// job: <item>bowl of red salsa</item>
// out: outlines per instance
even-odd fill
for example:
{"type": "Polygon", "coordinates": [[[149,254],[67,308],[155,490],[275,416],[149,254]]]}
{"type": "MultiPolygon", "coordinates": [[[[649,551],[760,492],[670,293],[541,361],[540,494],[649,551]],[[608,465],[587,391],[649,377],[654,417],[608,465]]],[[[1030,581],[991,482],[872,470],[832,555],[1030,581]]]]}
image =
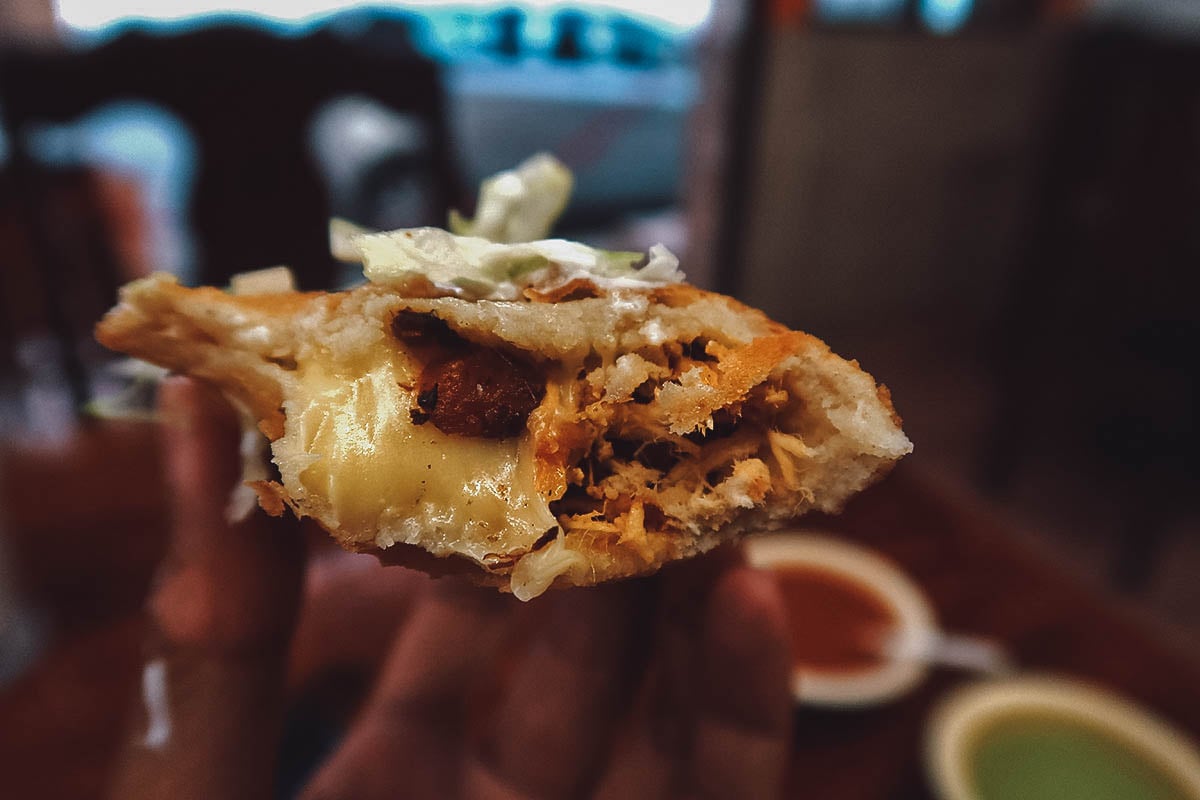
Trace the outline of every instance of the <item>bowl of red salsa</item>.
{"type": "Polygon", "coordinates": [[[794,698],[800,703],[827,706],[860,706],[886,702],[905,694],[921,682],[928,670],[923,660],[892,657],[887,653],[918,649],[902,647],[905,639],[919,640],[938,628],[933,609],[918,585],[895,564],[877,552],[818,531],[802,530],[751,536],[746,543],[747,560],[754,566],[774,572],[788,611],[794,662],[792,684],[794,698]]]}

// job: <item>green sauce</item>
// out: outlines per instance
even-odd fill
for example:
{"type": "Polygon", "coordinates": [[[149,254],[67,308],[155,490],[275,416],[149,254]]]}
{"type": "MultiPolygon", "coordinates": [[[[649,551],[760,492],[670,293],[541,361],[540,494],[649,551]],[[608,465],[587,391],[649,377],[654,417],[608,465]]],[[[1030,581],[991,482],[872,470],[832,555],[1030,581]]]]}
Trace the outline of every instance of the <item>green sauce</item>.
{"type": "Polygon", "coordinates": [[[978,734],[971,756],[973,782],[979,800],[1198,800],[1187,793],[1176,777],[1151,754],[1103,730],[1080,721],[1053,714],[1012,714],[997,721],[978,734]]]}

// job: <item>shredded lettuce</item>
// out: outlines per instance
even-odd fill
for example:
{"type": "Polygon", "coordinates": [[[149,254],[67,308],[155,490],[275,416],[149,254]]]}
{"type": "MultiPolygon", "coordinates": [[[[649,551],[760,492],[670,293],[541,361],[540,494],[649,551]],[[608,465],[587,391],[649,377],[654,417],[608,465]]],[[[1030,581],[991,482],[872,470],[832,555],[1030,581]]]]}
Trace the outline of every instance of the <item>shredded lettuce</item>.
{"type": "Polygon", "coordinates": [[[449,231],[429,226],[376,233],[338,218],[330,222],[330,238],[333,254],[341,261],[362,263],[367,280],[418,295],[449,295],[472,299],[516,300],[527,286],[550,289],[580,277],[613,287],[647,286],[684,281],[677,258],[661,244],[653,245],[648,253],[602,250],[569,240],[544,238],[570,198],[573,178],[569,170],[550,154],[535,155],[513,170],[503,172],[484,181],[474,221],[452,212],[449,231]]]}
{"type": "Polygon", "coordinates": [[[331,218],[329,225],[329,237],[331,253],[335,259],[344,263],[361,263],[362,258],[357,247],[354,242],[355,237],[374,233],[372,230],[340,218],[331,218]]]}
{"type": "Polygon", "coordinates": [[[278,266],[263,269],[239,273],[232,276],[229,291],[235,295],[253,295],[276,294],[294,292],[296,288],[294,275],[289,267],[283,266],[278,266]]]}
{"type": "Polygon", "coordinates": [[[646,254],[604,251],[564,239],[548,239],[530,242],[503,244],[476,237],[459,236],[437,228],[417,228],[353,237],[352,241],[359,250],[367,279],[374,283],[412,290],[431,284],[435,291],[469,298],[516,299],[524,287],[559,285],[577,277],[586,277],[600,283],[629,286],[678,282],[684,278],[678,269],[678,259],[663,246],[657,244],[646,254]]]}
{"type": "Polygon", "coordinates": [[[483,181],[474,220],[467,218],[455,210],[450,213],[449,230],[457,235],[478,237],[501,243],[529,242],[546,238],[567,204],[573,188],[573,176],[569,169],[553,156],[545,152],[531,157],[514,169],[502,172],[483,181]]]}

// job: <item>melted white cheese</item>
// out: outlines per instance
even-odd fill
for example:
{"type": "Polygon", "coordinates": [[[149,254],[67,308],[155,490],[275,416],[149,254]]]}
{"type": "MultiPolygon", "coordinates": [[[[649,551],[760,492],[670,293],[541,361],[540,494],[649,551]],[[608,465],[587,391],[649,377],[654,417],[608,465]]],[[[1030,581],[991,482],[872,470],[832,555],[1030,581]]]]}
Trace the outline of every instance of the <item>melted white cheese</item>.
{"type": "Polygon", "coordinates": [[[416,392],[410,389],[419,379],[419,367],[400,351],[379,350],[370,364],[357,366],[315,360],[301,366],[296,388],[285,401],[286,434],[274,444],[275,459],[290,494],[309,513],[336,527],[360,545],[386,548],[398,542],[419,545],[439,556],[457,551],[485,565],[506,554],[522,552],[557,522],[534,485],[533,451],[527,436],[498,440],[444,434],[430,422],[417,426],[410,419],[416,392]],[[328,508],[317,507],[321,497],[328,499],[328,508]]]}

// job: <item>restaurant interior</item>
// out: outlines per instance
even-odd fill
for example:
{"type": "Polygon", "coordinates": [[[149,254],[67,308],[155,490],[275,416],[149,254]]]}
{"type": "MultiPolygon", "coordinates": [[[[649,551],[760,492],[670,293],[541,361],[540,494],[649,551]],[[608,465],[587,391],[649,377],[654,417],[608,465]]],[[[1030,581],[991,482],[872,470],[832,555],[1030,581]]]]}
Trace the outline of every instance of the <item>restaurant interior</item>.
{"type": "MultiPolygon", "coordinates": [[[[786,796],[830,798],[1199,797],[1200,677],[1200,303],[1200,6],[1187,0],[716,0],[569,2],[357,2],[17,0],[0,8],[0,797],[105,797],[129,709],[142,689],[144,606],[172,524],[147,373],[96,343],[91,331],[126,282],[165,269],[187,284],[225,286],[236,273],[287,264],[302,290],[344,289],[362,275],[329,255],[328,220],[337,216],[376,230],[444,224],[449,209],[472,209],[480,182],[538,152],[552,153],[574,173],[574,194],[554,234],[619,251],[666,243],[693,284],[733,296],[791,327],[814,334],[888,386],[914,452],[838,514],[803,517],[793,526],[881,559],[923,598],[939,641],[886,696],[821,697],[797,683],[786,796]],[[1157,795],[1123,772],[1102,787],[1023,794],[1017,777],[964,793],[946,774],[948,699],[995,680],[1017,685],[1031,675],[1096,693],[1095,709],[1114,707],[1112,731],[1145,713],[1174,746],[1129,745],[1175,775],[1157,795]]],[[[290,798],[335,730],[300,697],[290,712],[276,796],[290,798]]],[[[1004,769],[1041,762],[1017,752],[1004,769]]],[[[799,616],[823,614],[819,597],[799,616]]]]}

